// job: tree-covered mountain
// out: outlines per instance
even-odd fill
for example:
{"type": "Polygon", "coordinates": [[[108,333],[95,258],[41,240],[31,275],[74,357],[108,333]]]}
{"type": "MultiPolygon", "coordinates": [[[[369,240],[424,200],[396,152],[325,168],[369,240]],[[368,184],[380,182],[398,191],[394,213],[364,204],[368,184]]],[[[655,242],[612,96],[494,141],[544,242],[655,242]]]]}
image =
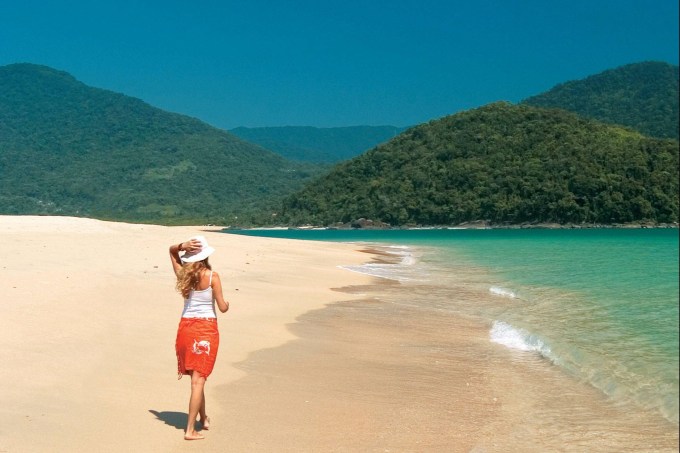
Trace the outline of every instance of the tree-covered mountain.
{"type": "Polygon", "coordinates": [[[645,62],[626,65],[600,73],[580,80],[563,83],[542,94],[523,100],[526,104],[535,106],[560,108],[578,113],[585,117],[597,119],[604,122],[629,126],[649,136],[661,138],[679,138],[679,71],[677,66],[661,62],[645,62]]]}
{"type": "Polygon", "coordinates": [[[606,224],[635,221],[678,222],[678,141],[654,139],[628,129],[591,120],[563,110],[495,103],[412,128],[394,139],[334,168],[331,173],[320,178],[286,200],[278,216],[282,223],[328,225],[365,218],[397,225],[452,225],[484,219],[494,224],[531,222],[594,223],[606,224]]]}
{"type": "Polygon", "coordinates": [[[352,153],[364,153],[336,166],[333,171],[290,196],[322,171],[318,165],[296,163],[193,118],[163,111],[132,97],[86,86],[66,73],[42,66],[21,64],[0,67],[0,214],[63,214],[142,222],[243,224],[244,217],[259,224],[334,224],[364,217],[397,225],[448,225],[475,220],[487,220],[497,224],[531,222],[615,223],[640,220],[678,222],[678,140],[651,139],[626,127],[607,125],[560,109],[568,109],[662,135],[671,116],[677,138],[677,66],[647,63],[619,68],[579,82],[570,82],[553,90],[562,96],[558,110],[528,105],[543,102],[540,95],[516,107],[506,103],[493,104],[414,127],[393,138],[399,128],[263,128],[258,131],[277,132],[279,143],[304,154],[288,155],[298,160],[316,161],[322,150],[331,154],[331,160],[350,158],[352,153]],[[660,75],[670,66],[671,76],[660,75]],[[635,124],[623,121],[634,116],[635,124]],[[281,206],[277,200],[289,196],[281,206]]]}
{"type": "Polygon", "coordinates": [[[0,67],[0,214],[52,214],[85,216],[134,221],[149,221],[165,223],[193,222],[230,223],[234,216],[265,205],[280,195],[290,193],[302,185],[316,169],[291,162],[278,155],[190,117],[163,111],[134,98],[85,85],[66,73],[34,64],[15,64],[0,67]]]}
{"type": "Polygon", "coordinates": [[[361,126],[326,128],[287,126],[285,127],[271,127],[251,128],[241,127],[229,130],[235,135],[247,141],[258,144],[291,160],[320,163],[335,163],[355,157],[363,152],[391,139],[402,132],[406,128],[391,126],[361,126]]]}

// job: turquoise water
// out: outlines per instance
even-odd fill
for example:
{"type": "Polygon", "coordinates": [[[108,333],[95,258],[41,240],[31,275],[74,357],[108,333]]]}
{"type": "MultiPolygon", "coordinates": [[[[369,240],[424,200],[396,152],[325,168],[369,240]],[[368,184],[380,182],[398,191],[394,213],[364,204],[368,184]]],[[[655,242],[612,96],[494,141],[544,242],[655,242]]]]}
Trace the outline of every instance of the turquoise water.
{"type": "Polygon", "coordinates": [[[402,281],[406,291],[413,288],[410,299],[426,308],[481,317],[490,325],[489,340],[509,348],[543,356],[575,378],[599,389],[614,401],[656,411],[671,422],[678,423],[678,304],[678,231],[673,229],[584,229],[580,230],[405,230],[391,231],[287,230],[246,230],[236,234],[315,240],[389,244],[393,253],[401,258],[400,264],[368,264],[351,270],[402,281]],[[484,297],[464,297],[452,290],[462,277],[484,297]],[[420,290],[408,282],[418,282],[420,290]],[[428,291],[421,290],[425,282],[428,291]]]}

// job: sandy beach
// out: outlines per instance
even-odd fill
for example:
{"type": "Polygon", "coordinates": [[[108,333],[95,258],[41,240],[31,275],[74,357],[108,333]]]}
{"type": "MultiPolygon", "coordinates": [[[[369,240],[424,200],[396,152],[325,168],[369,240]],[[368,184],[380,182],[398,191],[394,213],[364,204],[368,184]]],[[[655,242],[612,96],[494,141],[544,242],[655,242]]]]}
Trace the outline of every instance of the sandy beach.
{"type": "MultiPolygon", "coordinates": [[[[372,278],[339,267],[390,258],[357,245],[246,237],[219,233],[217,228],[138,225],[62,217],[0,216],[0,232],[3,242],[0,287],[0,377],[4,383],[0,408],[0,452],[88,452],[92,451],[215,452],[387,452],[616,451],[677,451],[678,427],[662,423],[646,413],[628,413],[607,403],[603,396],[538,359],[520,357],[488,340],[488,327],[475,320],[414,312],[407,304],[388,304],[381,295],[399,295],[399,283],[372,278]],[[217,250],[210,261],[221,276],[231,311],[219,317],[221,344],[216,367],[206,386],[207,409],[213,423],[204,441],[183,441],[190,380],[176,380],[174,340],[182,306],[169,262],[167,246],[202,233],[217,250]]],[[[475,295],[461,282],[460,297],[474,299],[475,295]]]]}
{"type": "Polygon", "coordinates": [[[219,319],[222,344],[218,361],[206,387],[207,405],[215,426],[202,446],[223,449],[235,435],[216,400],[218,387],[237,380],[246,374],[234,366],[254,351],[281,346],[295,337],[287,328],[300,315],[334,301],[352,298],[331,288],[368,282],[369,278],[341,269],[337,265],[358,264],[368,257],[347,245],[309,244],[253,238],[244,239],[195,227],[169,227],[115,223],[64,217],[0,216],[0,236],[3,242],[0,287],[0,362],[0,376],[3,386],[0,408],[0,452],[151,451],[165,452],[189,448],[178,427],[186,418],[190,380],[177,381],[174,340],[183,300],[174,290],[174,278],[168,256],[168,245],[202,233],[217,250],[210,262],[223,278],[225,296],[231,303],[230,311],[219,319]]]}

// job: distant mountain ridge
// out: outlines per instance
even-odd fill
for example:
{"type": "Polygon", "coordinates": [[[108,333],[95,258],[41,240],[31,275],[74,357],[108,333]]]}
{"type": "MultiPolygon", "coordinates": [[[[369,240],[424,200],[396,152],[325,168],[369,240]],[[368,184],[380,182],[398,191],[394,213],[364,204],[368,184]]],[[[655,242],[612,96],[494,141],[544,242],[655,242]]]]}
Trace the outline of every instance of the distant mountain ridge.
{"type": "MultiPolygon", "coordinates": [[[[626,65],[590,76],[582,80],[569,81],[558,85],[548,91],[526,99],[522,103],[535,106],[560,108],[611,124],[618,124],[631,127],[649,136],[661,138],[678,138],[678,67],[667,63],[659,62],[643,62],[626,65]]],[[[349,159],[393,138],[408,128],[389,126],[361,126],[341,128],[288,127],[236,128],[229,131],[243,139],[262,146],[292,160],[311,162],[334,163],[349,159]]]]}
{"type": "Polygon", "coordinates": [[[261,205],[300,186],[315,170],[287,161],[280,156],[193,118],[163,111],[134,98],[102,89],[89,87],[65,72],[34,64],[16,64],[0,67],[0,214],[54,214],[87,216],[131,221],[228,223],[245,210],[261,205]]]}
{"type": "Polygon", "coordinates": [[[585,117],[597,119],[604,122],[629,126],[651,137],[679,139],[679,70],[678,66],[662,62],[644,62],[626,65],[590,76],[584,79],[566,82],[558,85],[546,92],[526,99],[523,103],[534,106],[562,108],[579,114],[585,117]]]}
{"type": "Polygon", "coordinates": [[[324,163],[334,163],[352,158],[373,147],[395,137],[407,128],[391,126],[360,126],[325,128],[321,128],[301,126],[284,126],[286,127],[235,128],[228,131],[247,141],[258,144],[289,159],[298,161],[324,163]]]}
{"type": "Polygon", "coordinates": [[[322,225],[346,224],[363,218],[392,225],[453,225],[480,220],[496,225],[530,223],[573,223],[607,224],[639,221],[662,223],[678,223],[678,141],[649,138],[631,130],[586,119],[568,111],[499,102],[453,115],[412,128],[389,142],[337,166],[327,175],[307,185],[284,201],[279,218],[283,223],[322,225]]]}
{"type": "Polygon", "coordinates": [[[364,217],[397,225],[447,225],[482,219],[498,224],[533,222],[614,223],[631,221],[678,222],[678,141],[648,138],[632,129],[659,135],[668,134],[669,118],[677,118],[677,88],[677,66],[671,66],[670,77],[651,75],[669,72],[666,64],[646,63],[624,66],[581,81],[566,83],[515,106],[507,103],[495,103],[402,130],[393,126],[340,128],[239,128],[239,133],[277,142],[298,163],[270,150],[187,116],[162,111],[140,100],[106,90],[86,86],[67,73],[40,65],[18,64],[0,67],[0,214],[27,214],[74,215],[116,220],[162,223],[203,223],[251,225],[332,224],[364,217]],[[318,158],[343,160],[325,176],[317,177],[331,166],[318,158]],[[627,126],[608,125],[583,117],[588,115],[610,123],[630,120],[627,126]],[[560,105],[547,109],[530,104],[543,102],[560,105]],[[621,116],[605,116],[622,109],[627,111],[621,116]]]}

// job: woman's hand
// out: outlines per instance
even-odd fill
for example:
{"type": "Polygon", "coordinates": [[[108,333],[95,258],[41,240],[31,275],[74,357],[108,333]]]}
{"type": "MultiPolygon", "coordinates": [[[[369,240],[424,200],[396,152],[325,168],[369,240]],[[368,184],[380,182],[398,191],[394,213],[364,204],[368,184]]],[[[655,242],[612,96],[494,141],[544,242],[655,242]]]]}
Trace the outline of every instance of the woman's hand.
{"type": "Polygon", "coordinates": [[[185,251],[189,253],[200,251],[202,248],[202,244],[199,240],[191,239],[189,240],[181,243],[181,250],[185,251]]]}
{"type": "Polygon", "coordinates": [[[178,277],[182,268],[182,264],[180,256],[180,251],[183,251],[187,253],[197,252],[202,249],[202,244],[199,240],[191,239],[186,241],[176,244],[171,245],[169,249],[170,257],[174,272],[178,277]]]}

